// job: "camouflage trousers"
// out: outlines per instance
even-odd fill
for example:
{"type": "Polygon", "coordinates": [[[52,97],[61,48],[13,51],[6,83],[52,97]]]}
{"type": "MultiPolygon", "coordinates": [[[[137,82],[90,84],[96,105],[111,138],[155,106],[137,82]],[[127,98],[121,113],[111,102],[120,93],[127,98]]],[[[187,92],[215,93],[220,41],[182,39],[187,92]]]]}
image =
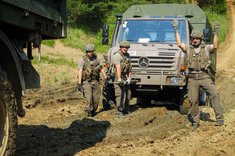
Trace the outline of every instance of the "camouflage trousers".
{"type": "Polygon", "coordinates": [[[83,94],[85,98],[86,102],[85,111],[89,112],[94,111],[96,111],[98,109],[99,99],[100,101],[101,90],[99,82],[100,81],[94,80],[90,82],[86,81],[83,82],[83,94]]]}
{"type": "Polygon", "coordinates": [[[116,103],[117,107],[117,111],[125,113],[128,113],[128,109],[130,101],[131,96],[130,87],[129,85],[115,84],[114,87],[115,91],[116,103]]]}
{"type": "Polygon", "coordinates": [[[190,108],[188,114],[189,115],[190,115],[192,120],[191,122],[199,123],[200,121],[200,116],[199,101],[199,97],[200,87],[205,90],[206,93],[210,96],[211,100],[211,105],[214,111],[217,120],[218,119],[223,119],[223,110],[222,106],[216,87],[214,83],[211,79],[210,77],[205,77],[207,78],[197,79],[189,78],[188,83],[188,95],[190,104],[190,108]]]}

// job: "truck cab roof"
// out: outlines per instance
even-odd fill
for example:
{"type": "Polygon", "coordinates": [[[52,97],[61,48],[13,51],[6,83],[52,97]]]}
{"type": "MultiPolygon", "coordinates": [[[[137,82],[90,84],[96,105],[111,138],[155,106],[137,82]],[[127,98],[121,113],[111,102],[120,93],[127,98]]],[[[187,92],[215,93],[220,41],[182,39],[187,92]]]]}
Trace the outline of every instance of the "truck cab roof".
{"type": "Polygon", "coordinates": [[[189,22],[193,27],[195,29],[200,30],[202,31],[205,26],[207,26],[208,21],[206,15],[203,11],[198,5],[188,4],[147,4],[145,5],[134,5],[127,9],[123,14],[123,19],[136,18],[187,18],[189,22]]]}

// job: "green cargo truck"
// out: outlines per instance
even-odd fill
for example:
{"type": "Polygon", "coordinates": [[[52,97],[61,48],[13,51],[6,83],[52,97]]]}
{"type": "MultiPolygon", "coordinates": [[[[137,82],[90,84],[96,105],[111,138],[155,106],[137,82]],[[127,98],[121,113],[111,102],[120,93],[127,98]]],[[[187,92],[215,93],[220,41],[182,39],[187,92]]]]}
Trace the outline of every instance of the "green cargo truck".
{"type": "MultiPolygon", "coordinates": [[[[132,97],[136,97],[140,103],[148,104],[152,101],[172,101],[179,106],[181,112],[184,112],[183,104],[187,103],[187,75],[186,56],[176,44],[175,39],[175,35],[172,23],[174,19],[177,19],[179,24],[179,31],[182,42],[189,45],[190,39],[190,35],[193,30],[201,30],[204,34],[204,42],[210,43],[212,40],[211,26],[204,12],[199,6],[190,4],[149,4],[145,5],[134,5],[129,8],[121,15],[117,15],[116,25],[112,39],[111,47],[108,53],[108,62],[111,63],[113,55],[119,48],[119,43],[124,40],[130,41],[130,47],[129,52],[132,62],[132,79],[137,80],[137,84],[131,85],[132,97]]],[[[103,37],[102,44],[108,44],[108,25],[103,25],[103,37]]],[[[211,65],[212,77],[214,77],[215,71],[215,55],[211,55],[212,60],[211,65]]],[[[205,97],[205,93],[201,94],[205,97]]]]}
{"type": "Polygon", "coordinates": [[[65,38],[67,33],[66,30],[66,22],[67,18],[66,9],[66,0],[52,0],[48,1],[40,0],[1,0],[0,3],[0,156],[7,155],[13,155],[15,150],[15,142],[17,122],[17,114],[22,117],[25,115],[23,110],[21,97],[22,97],[26,89],[37,88],[40,86],[40,77],[36,70],[33,67],[31,63],[32,58],[32,47],[40,49],[41,41],[47,39],[54,39],[65,38]]]}

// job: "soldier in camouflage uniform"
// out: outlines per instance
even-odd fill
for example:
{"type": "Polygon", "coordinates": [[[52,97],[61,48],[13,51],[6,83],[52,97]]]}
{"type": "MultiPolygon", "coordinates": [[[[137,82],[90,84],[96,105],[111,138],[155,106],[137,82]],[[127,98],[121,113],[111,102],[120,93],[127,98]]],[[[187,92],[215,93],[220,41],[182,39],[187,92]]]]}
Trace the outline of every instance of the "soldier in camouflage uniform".
{"type": "Polygon", "coordinates": [[[117,109],[117,114],[118,116],[122,116],[126,114],[128,114],[128,108],[130,101],[131,95],[130,91],[130,87],[129,85],[131,81],[131,61],[129,53],[127,52],[130,47],[130,46],[129,42],[125,41],[122,41],[120,44],[120,48],[114,55],[112,59],[112,64],[114,67],[113,75],[115,75],[115,77],[114,81],[119,82],[118,84],[114,84],[115,93],[117,109]]]}
{"type": "Polygon", "coordinates": [[[175,30],[176,40],[177,45],[181,48],[183,52],[187,53],[188,57],[188,95],[190,103],[190,107],[188,115],[189,119],[192,123],[193,130],[199,127],[200,116],[199,103],[199,93],[200,87],[205,90],[207,94],[211,96],[211,105],[215,113],[216,119],[215,126],[222,126],[224,123],[223,110],[219,96],[217,92],[216,87],[212,79],[208,73],[208,67],[210,63],[209,57],[209,53],[215,52],[215,50],[218,46],[218,32],[220,25],[217,21],[215,24],[213,30],[214,33],[213,44],[202,44],[202,39],[203,35],[202,32],[196,31],[192,32],[191,37],[191,45],[186,45],[181,43],[180,36],[178,32],[178,22],[174,19],[173,26],[175,30]]]}
{"type": "Polygon", "coordinates": [[[83,94],[86,100],[86,105],[85,110],[87,113],[89,117],[93,117],[95,114],[98,107],[101,91],[99,80],[100,80],[100,71],[103,75],[104,79],[106,79],[106,75],[100,60],[94,53],[96,47],[92,44],[87,44],[86,49],[85,47],[86,54],[79,60],[78,67],[78,82],[77,86],[78,90],[83,91],[83,94]]]}

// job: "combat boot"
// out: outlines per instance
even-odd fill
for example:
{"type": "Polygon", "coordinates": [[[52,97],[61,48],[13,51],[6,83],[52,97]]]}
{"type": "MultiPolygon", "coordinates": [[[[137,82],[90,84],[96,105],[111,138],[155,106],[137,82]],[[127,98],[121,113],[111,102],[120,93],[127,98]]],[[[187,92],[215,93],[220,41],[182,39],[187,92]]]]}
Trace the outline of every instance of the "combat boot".
{"type": "Polygon", "coordinates": [[[124,117],[124,113],[119,111],[117,111],[116,114],[117,117],[124,117]]]}
{"type": "Polygon", "coordinates": [[[90,111],[88,112],[87,113],[87,117],[93,117],[97,114],[96,113],[95,111],[90,111]]]}
{"type": "Polygon", "coordinates": [[[129,113],[128,109],[124,109],[123,112],[124,115],[128,115],[129,113]]]}
{"type": "Polygon", "coordinates": [[[17,114],[18,116],[22,118],[26,115],[26,111],[25,108],[19,109],[18,107],[17,114]]]}
{"type": "Polygon", "coordinates": [[[91,112],[87,112],[87,117],[92,117],[92,113],[91,112]]]}
{"type": "Polygon", "coordinates": [[[197,130],[195,129],[199,128],[200,124],[199,126],[199,123],[193,122],[192,125],[193,130],[197,130]]]}
{"type": "Polygon", "coordinates": [[[116,107],[115,103],[112,101],[108,102],[110,103],[110,107],[111,109],[115,109],[116,107]]]}
{"type": "Polygon", "coordinates": [[[223,126],[224,124],[224,120],[222,119],[217,119],[215,123],[215,126],[223,126]]]}

